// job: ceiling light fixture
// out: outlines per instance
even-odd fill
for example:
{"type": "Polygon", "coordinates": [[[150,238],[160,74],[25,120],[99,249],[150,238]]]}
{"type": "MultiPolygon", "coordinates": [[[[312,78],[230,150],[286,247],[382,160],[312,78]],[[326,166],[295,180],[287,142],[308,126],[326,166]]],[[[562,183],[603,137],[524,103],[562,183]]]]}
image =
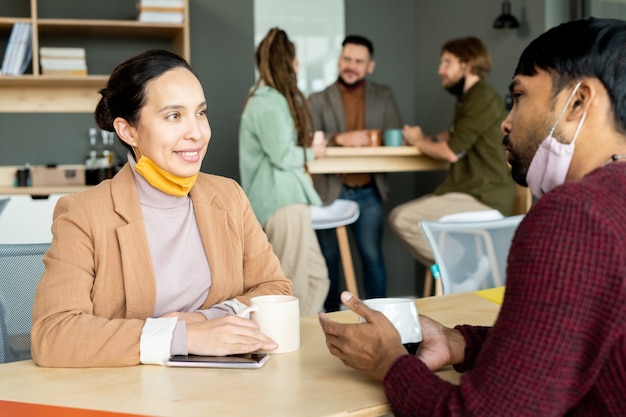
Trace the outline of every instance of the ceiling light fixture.
{"type": "Polygon", "coordinates": [[[509,1],[506,0],[502,2],[502,11],[501,15],[497,17],[493,24],[494,29],[517,28],[520,26],[518,20],[511,13],[511,5],[509,1]]]}

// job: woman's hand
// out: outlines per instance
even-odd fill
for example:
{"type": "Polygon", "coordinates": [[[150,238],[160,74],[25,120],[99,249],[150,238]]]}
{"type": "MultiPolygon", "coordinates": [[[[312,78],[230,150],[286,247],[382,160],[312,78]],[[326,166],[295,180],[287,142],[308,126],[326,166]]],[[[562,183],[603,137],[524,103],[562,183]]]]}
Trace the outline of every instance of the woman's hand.
{"type": "Polygon", "coordinates": [[[324,157],[326,154],[327,141],[325,138],[323,130],[314,132],[313,141],[311,147],[314,153],[316,159],[324,157]]]}
{"type": "Polygon", "coordinates": [[[227,316],[215,319],[199,321],[188,323],[186,327],[188,351],[190,354],[203,355],[219,355],[240,354],[252,352],[259,350],[275,350],[278,346],[273,340],[260,332],[257,325],[251,320],[235,316],[227,316]]]}

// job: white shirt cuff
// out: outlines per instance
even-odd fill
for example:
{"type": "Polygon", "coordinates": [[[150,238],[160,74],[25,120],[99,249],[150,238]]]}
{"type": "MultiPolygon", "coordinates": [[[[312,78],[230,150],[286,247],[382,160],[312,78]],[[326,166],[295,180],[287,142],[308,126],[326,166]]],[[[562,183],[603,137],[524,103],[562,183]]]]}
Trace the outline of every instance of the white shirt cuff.
{"type": "Polygon", "coordinates": [[[170,356],[170,350],[173,332],[177,322],[177,317],[169,318],[148,318],[143,327],[140,340],[140,360],[142,364],[154,364],[165,365],[170,356]]]}
{"type": "Polygon", "coordinates": [[[234,312],[235,315],[241,310],[248,307],[247,305],[243,303],[236,299],[229,299],[231,300],[226,300],[221,303],[231,308],[234,312]]]}

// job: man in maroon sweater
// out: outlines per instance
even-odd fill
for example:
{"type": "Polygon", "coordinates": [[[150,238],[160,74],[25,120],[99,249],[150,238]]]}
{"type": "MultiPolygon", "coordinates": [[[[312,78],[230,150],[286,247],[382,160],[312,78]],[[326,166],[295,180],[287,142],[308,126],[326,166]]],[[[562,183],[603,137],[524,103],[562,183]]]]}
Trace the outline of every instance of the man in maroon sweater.
{"type": "Polygon", "coordinates": [[[514,180],[529,187],[538,200],[520,225],[511,245],[507,269],[507,288],[500,315],[492,328],[463,325],[449,329],[426,317],[421,317],[424,340],[416,356],[407,355],[394,328],[382,314],[369,309],[350,293],[343,293],[341,301],[368,321],[361,324],[338,324],[322,313],[320,319],[330,352],[343,362],[382,382],[395,416],[436,416],[463,415],[486,416],[619,416],[626,412],[626,201],[623,194],[626,186],[626,21],[589,19],[569,22],[550,30],[532,42],[522,53],[510,89],[515,104],[501,126],[514,180]],[[458,386],[442,381],[432,372],[450,364],[465,372],[458,386]]]}

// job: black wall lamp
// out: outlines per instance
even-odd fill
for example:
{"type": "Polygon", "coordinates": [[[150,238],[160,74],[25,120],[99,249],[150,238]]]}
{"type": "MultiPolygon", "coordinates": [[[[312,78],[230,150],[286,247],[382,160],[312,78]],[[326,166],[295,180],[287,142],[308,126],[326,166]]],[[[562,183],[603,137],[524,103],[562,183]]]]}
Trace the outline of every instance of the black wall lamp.
{"type": "Polygon", "coordinates": [[[502,13],[494,20],[493,26],[495,29],[516,28],[520,27],[519,21],[511,13],[511,6],[510,2],[506,0],[502,2],[502,13]]]}

